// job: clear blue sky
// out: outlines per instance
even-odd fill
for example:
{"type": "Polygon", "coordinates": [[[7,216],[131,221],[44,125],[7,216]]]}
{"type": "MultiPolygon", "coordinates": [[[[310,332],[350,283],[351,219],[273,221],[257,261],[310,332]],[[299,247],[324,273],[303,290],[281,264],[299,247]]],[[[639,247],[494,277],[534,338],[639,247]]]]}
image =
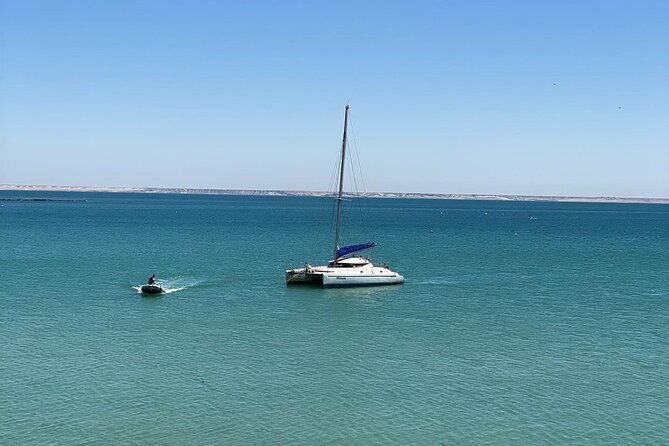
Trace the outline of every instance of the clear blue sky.
{"type": "Polygon", "coordinates": [[[669,197],[669,2],[665,1],[404,1],[272,2],[250,1],[0,1],[0,183],[13,184],[327,190],[340,141],[344,104],[351,103],[353,126],[367,191],[669,197]]]}

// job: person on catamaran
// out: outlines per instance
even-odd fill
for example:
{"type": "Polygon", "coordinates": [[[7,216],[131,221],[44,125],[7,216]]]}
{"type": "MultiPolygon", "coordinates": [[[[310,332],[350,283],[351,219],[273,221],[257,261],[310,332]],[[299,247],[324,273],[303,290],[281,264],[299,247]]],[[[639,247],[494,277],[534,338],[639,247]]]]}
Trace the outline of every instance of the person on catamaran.
{"type": "Polygon", "coordinates": [[[148,284],[151,285],[155,284],[156,282],[156,276],[154,273],[148,280],[148,284]]]}

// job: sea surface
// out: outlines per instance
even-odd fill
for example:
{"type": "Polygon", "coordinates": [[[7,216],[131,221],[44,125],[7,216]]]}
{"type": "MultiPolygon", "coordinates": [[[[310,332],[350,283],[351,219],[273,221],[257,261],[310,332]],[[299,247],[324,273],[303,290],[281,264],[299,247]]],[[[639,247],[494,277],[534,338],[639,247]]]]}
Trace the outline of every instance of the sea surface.
{"type": "Polygon", "coordinates": [[[101,193],[0,192],[0,445],[413,445],[556,445],[669,445],[669,205],[633,204],[369,199],[347,203],[342,243],[378,242],[368,254],[406,276],[405,285],[373,288],[328,289],[285,286],[284,269],[327,261],[333,250],[332,199],[308,197],[222,196],[101,193]],[[144,297],[135,289],[154,273],[171,292],[160,297],[144,297]],[[15,198],[75,199],[84,201],[19,201],[15,198]]]}

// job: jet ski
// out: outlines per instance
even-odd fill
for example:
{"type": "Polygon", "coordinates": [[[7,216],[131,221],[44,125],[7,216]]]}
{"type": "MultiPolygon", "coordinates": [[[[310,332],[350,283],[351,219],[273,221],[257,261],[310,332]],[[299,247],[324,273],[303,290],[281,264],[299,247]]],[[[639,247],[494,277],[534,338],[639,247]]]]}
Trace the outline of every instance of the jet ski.
{"type": "Polygon", "coordinates": [[[164,288],[161,286],[157,284],[146,284],[141,286],[141,292],[145,294],[162,294],[166,292],[164,288]]]}

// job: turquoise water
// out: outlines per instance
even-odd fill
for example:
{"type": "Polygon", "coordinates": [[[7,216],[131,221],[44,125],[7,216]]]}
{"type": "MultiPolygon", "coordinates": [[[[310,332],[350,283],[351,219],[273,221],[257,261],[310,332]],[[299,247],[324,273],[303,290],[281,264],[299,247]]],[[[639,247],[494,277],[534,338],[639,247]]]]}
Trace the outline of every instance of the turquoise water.
{"type": "MultiPolygon", "coordinates": [[[[376,241],[380,245],[370,253],[407,277],[403,286],[356,289],[322,289],[284,286],[284,269],[327,260],[331,249],[331,200],[318,198],[0,192],[0,198],[32,197],[81,198],[84,202],[0,202],[0,445],[53,444],[181,445],[320,444],[492,444],[667,444],[669,436],[669,205],[652,205],[368,199],[362,202],[364,221],[359,234],[346,228],[343,242],[376,241]],[[142,297],[134,288],[154,273],[174,292],[160,297],[142,297]]],[[[360,218],[358,207],[351,205],[347,222],[360,218]]]]}

